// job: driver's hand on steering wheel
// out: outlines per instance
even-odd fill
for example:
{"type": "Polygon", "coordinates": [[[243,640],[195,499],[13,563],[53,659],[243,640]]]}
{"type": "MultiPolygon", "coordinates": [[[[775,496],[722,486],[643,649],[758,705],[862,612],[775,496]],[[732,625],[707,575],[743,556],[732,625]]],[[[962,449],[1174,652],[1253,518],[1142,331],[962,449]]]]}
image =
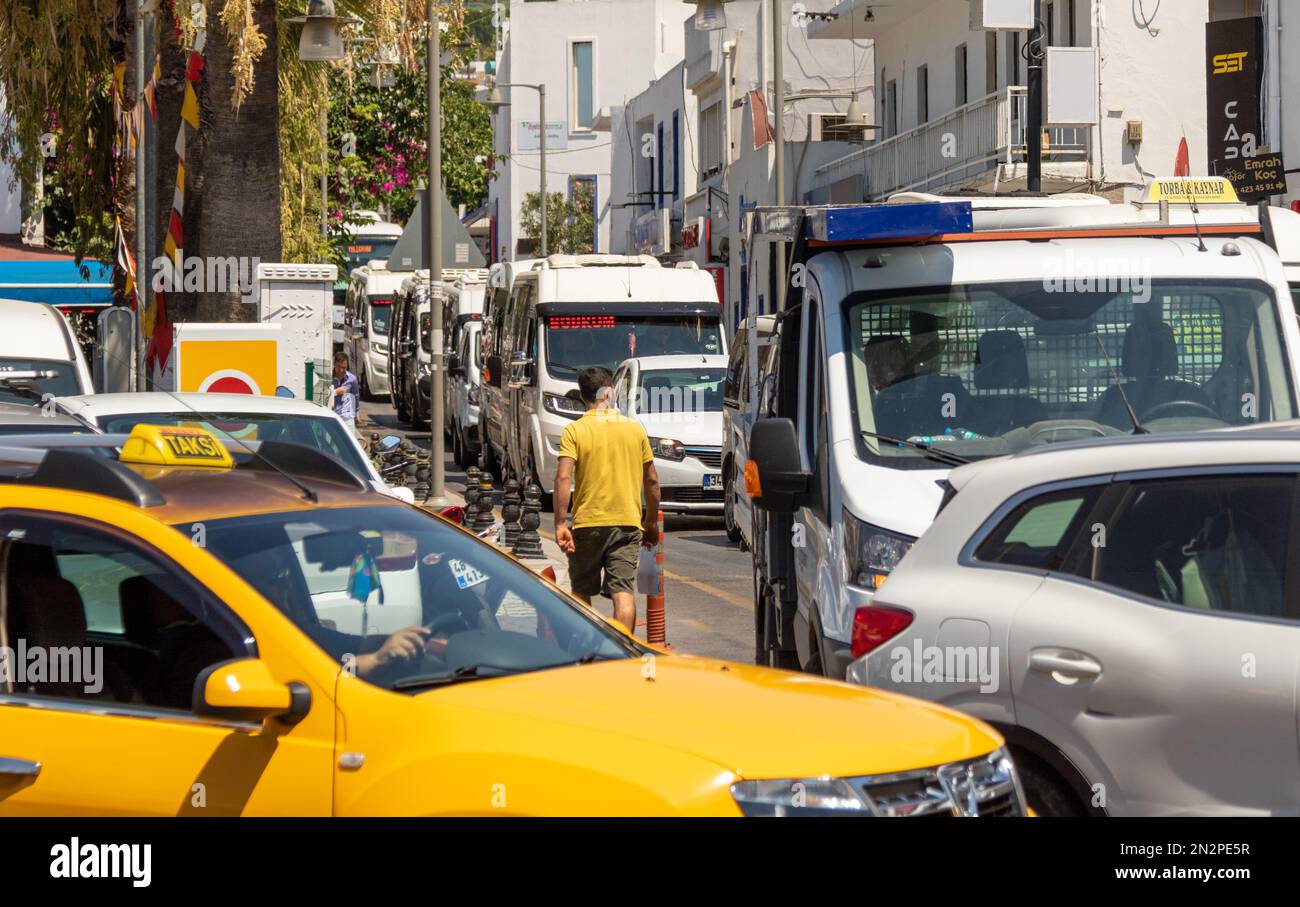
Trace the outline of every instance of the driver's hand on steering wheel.
{"type": "Polygon", "coordinates": [[[389,636],[377,651],[357,656],[355,664],[358,676],[363,676],[398,659],[409,662],[419,657],[424,650],[426,638],[431,634],[428,628],[416,625],[402,629],[389,636]]]}

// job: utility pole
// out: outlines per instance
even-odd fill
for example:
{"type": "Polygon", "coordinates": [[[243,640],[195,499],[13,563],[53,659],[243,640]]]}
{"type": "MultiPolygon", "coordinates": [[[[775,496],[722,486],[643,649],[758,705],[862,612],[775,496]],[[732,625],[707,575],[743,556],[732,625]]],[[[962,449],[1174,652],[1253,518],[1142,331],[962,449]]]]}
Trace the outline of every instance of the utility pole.
{"type": "Polygon", "coordinates": [[[1042,89],[1044,50],[1041,45],[1043,38],[1041,0],[1034,0],[1034,25],[1027,42],[1027,119],[1026,134],[1027,156],[1027,189],[1032,192],[1041,192],[1041,165],[1043,114],[1042,105],[1042,89]]]}
{"type": "MultiPolygon", "coordinates": [[[[782,38],[784,32],[781,7],[783,0],[772,0],[770,5],[774,87],[774,133],[775,205],[786,205],[784,130],[783,126],[784,98],[782,38]]],[[[783,241],[773,245],[775,272],[777,276],[776,289],[776,312],[783,312],[785,308],[787,286],[786,263],[786,249],[783,241]]]]}
{"type": "Polygon", "coordinates": [[[444,397],[445,376],[443,348],[444,316],[442,281],[443,273],[443,252],[441,211],[442,191],[440,65],[440,25],[436,11],[436,0],[428,0],[429,36],[427,46],[429,190],[427,206],[429,254],[430,306],[432,325],[430,391],[430,492],[424,503],[435,508],[446,505],[445,488],[444,397]]]}
{"type": "Polygon", "coordinates": [[[541,83],[537,86],[539,94],[540,138],[539,144],[540,182],[540,257],[545,259],[548,255],[547,228],[547,184],[546,161],[547,131],[545,101],[545,83],[541,83]]]}

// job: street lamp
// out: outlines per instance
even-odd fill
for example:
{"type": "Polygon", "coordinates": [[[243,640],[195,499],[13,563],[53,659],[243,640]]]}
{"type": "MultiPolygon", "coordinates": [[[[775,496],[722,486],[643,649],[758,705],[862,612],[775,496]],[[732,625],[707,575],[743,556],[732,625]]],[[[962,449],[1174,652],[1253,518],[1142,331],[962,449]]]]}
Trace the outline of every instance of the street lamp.
{"type": "Polygon", "coordinates": [[[512,88],[527,88],[538,92],[539,98],[540,141],[539,145],[540,183],[540,258],[546,258],[548,253],[547,238],[547,209],[546,164],[547,129],[545,107],[545,84],[513,83],[498,83],[490,92],[485,103],[489,110],[496,112],[510,104],[503,99],[499,90],[501,87],[512,88]]]}
{"type": "MultiPolygon", "coordinates": [[[[303,25],[298,52],[299,59],[306,62],[333,62],[344,58],[344,43],[339,27],[340,18],[336,16],[333,0],[310,0],[306,16],[289,18],[288,22],[303,25]]],[[[320,127],[322,142],[322,167],[320,188],[322,197],[321,228],[322,237],[328,238],[328,85],[327,81],[326,100],[320,111],[320,127]]]]}
{"type": "Polygon", "coordinates": [[[288,19],[290,23],[303,24],[298,53],[299,59],[311,62],[322,61],[337,61],[344,58],[344,48],[342,36],[338,28],[339,19],[336,15],[333,0],[310,0],[306,16],[288,19]]]}
{"type": "Polygon", "coordinates": [[[685,2],[698,6],[694,18],[694,26],[697,31],[710,31],[722,29],[726,26],[726,15],[723,4],[731,0],[685,0],[685,2]]]}

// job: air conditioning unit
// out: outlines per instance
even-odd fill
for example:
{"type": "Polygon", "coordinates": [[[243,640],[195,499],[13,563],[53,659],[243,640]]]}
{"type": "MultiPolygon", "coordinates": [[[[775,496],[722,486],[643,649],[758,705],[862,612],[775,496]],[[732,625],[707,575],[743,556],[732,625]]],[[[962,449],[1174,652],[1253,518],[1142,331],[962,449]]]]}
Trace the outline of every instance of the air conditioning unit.
{"type": "Polygon", "coordinates": [[[837,141],[860,142],[866,137],[869,128],[861,126],[849,126],[843,125],[846,118],[844,114],[826,112],[814,112],[809,115],[809,140],[814,142],[827,141],[837,141]]]}
{"type": "Polygon", "coordinates": [[[975,30],[1031,30],[1034,24],[1033,0],[970,0],[970,29],[975,30]]]}

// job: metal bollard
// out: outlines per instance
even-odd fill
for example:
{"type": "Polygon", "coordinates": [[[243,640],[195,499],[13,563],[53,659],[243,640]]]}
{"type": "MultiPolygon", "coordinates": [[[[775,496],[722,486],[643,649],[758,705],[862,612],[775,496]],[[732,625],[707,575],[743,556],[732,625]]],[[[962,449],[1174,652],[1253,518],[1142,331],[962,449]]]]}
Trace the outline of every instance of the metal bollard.
{"type": "Polygon", "coordinates": [[[503,547],[512,548],[516,541],[521,529],[519,522],[522,515],[522,497],[519,482],[512,477],[505,484],[505,489],[502,506],[503,531],[499,544],[503,547]]]}
{"type": "Polygon", "coordinates": [[[484,471],[479,474],[479,491],[477,512],[474,516],[474,527],[476,531],[490,529],[495,523],[494,506],[495,502],[493,480],[490,473],[484,471]]]}
{"type": "Polygon", "coordinates": [[[666,647],[665,583],[663,575],[664,566],[664,514],[659,510],[657,517],[659,540],[655,547],[655,558],[660,574],[659,594],[646,596],[646,641],[651,644],[666,647]]]}

